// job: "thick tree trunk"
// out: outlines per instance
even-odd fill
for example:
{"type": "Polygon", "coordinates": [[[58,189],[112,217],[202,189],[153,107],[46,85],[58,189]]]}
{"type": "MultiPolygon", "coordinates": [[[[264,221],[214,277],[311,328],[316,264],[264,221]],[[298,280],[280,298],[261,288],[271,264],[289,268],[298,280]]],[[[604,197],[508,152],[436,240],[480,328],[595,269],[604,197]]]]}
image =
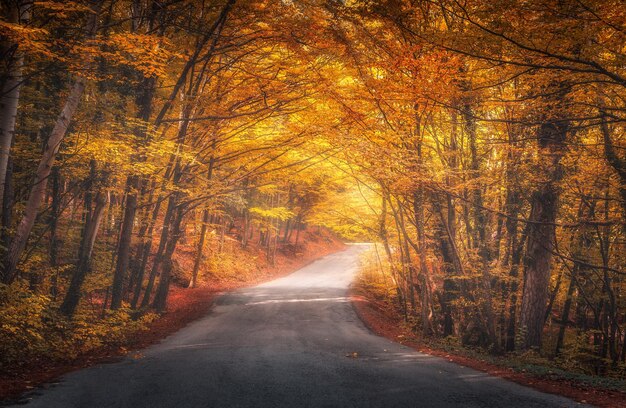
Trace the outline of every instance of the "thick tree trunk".
{"type": "Polygon", "coordinates": [[[525,272],[520,319],[521,341],[521,349],[540,348],[546,308],[548,300],[548,288],[550,277],[551,260],[555,239],[555,225],[558,209],[559,188],[557,184],[562,174],[560,160],[564,153],[564,144],[569,124],[565,121],[555,121],[542,124],[538,132],[538,136],[543,179],[531,198],[531,212],[528,222],[530,223],[528,235],[525,264],[525,272]]]}
{"type": "Polygon", "coordinates": [[[548,287],[550,276],[550,270],[552,254],[552,248],[554,244],[554,224],[558,209],[557,205],[558,194],[553,186],[546,186],[540,190],[534,193],[532,199],[532,209],[529,222],[533,223],[530,228],[528,237],[525,276],[523,289],[522,304],[520,319],[520,327],[522,331],[521,349],[536,348],[541,347],[541,341],[546,307],[548,299],[548,287]]]}

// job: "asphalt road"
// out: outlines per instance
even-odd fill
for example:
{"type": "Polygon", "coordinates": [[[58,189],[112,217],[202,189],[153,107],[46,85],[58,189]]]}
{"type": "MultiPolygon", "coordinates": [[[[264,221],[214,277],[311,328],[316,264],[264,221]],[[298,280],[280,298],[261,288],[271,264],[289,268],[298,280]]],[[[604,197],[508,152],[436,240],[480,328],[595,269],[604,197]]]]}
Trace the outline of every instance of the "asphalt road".
{"type": "Polygon", "coordinates": [[[284,278],[222,296],[209,314],[137,356],[130,356],[117,363],[100,365],[69,374],[58,383],[30,395],[27,407],[58,408],[131,407],[135,408],[186,407],[386,407],[539,407],[543,408],[581,406],[565,398],[542,393],[438,358],[426,355],[371,333],[358,319],[346,294],[355,271],[358,254],[362,247],[354,246],[345,251],[325,257],[284,278]]]}

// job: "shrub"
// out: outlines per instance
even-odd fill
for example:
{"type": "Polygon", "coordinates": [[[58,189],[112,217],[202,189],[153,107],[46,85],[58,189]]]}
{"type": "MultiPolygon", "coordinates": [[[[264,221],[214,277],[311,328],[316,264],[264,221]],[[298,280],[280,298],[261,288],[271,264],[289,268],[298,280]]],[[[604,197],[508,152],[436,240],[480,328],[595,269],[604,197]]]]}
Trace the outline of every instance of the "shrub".
{"type": "Polygon", "coordinates": [[[24,283],[16,283],[10,286],[0,284],[0,368],[13,367],[34,361],[72,359],[84,353],[106,346],[121,346],[129,342],[133,334],[145,328],[147,324],[155,318],[155,314],[147,314],[138,319],[133,319],[129,310],[124,308],[108,312],[103,316],[91,307],[80,307],[73,319],[69,319],[58,312],[58,304],[48,296],[31,292],[24,283]]]}

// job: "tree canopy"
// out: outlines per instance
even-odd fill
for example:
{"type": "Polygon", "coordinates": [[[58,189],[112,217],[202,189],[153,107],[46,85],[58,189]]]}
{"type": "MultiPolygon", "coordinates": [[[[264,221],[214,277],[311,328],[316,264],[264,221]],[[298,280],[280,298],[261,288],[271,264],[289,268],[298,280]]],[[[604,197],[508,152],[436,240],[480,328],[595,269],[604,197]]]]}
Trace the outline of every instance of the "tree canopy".
{"type": "Polygon", "coordinates": [[[496,352],[536,349],[558,357],[568,344],[590,352],[594,371],[605,372],[626,360],[625,246],[626,240],[626,10],[620,0],[509,0],[505,1],[409,0],[326,1],[232,0],[209,1],[105,0],[46,1],[2,0],[0,11],[0,201],[2,254],[0,316],[7,331],[24,330],[23,318],[40,331],[45,310],[70,326],[85,309],[84,296],[98,297],[109,314],[130,318],[165,309],[181,240],[196,247],[189,285],[199,284],[198,271],[207,252],[218,251],[208,234],[233,234],[243,248],[258,239],[271,260],[280,245],[298,245],[298,232],[306,225],[324,225],[351,241],[376,241],[383,247],[398,301],[406,318],[424,336],[461,338],[463,343],[496,352]]]}

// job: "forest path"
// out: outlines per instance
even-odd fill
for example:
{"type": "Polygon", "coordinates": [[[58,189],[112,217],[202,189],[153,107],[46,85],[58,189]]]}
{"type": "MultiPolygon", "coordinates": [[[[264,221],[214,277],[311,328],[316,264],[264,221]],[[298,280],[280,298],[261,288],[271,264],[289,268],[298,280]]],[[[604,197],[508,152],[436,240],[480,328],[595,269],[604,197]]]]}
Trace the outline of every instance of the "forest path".
{"type": "Polygon", "coordinates": [[[421,353],[373,334],[358,319],[347,295],[348,287],[356,272],[358,256],[363,247],[355,245],[344,251],[323,258],[286,277],[251,288],[239,290],[222,296],[210,313],[156,345],[116,363],[100,365],[74,372],[64,377],[59,383],[33,393],[27,407],[63,408],[78,407],[148,407],[152,408],[169,407],[414,407],[568,407],[581,405],[565,398],[547,394],[421,353]]]}

